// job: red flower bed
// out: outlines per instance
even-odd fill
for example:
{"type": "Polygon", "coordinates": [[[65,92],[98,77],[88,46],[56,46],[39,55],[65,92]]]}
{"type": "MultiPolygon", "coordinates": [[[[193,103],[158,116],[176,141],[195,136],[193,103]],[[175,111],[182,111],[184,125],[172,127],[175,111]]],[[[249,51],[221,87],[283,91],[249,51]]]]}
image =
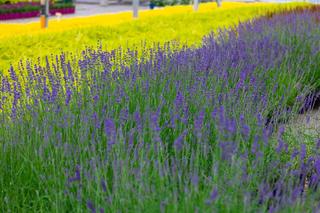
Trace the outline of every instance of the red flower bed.
{"type": "MultiPolygon", "coordinates": [[[[21,3],[4,5],[0,5],[0,20],[7,20],[18,19],[36,17],[40,15],[40,4],[38,3],[34,3],[25,2],[21,3]]],[[[49,15],[55,15],[56,13],[67,14],[71,14],[75,13],[75,7],[71,5],[64,5],[67,7],[61,7],[61,5],[52,5],[49,7],[51,7],[49,11],[49,15]]]]}
{"type": "Polygon", "coordinates": [[[5,20],[18,19],[27,18],[36,17],[40,15],[39,11],[32,11],[30,12],[23,12],[17,13],[16,11],[16,13],[0,14],[0,20],[5,20]]]}

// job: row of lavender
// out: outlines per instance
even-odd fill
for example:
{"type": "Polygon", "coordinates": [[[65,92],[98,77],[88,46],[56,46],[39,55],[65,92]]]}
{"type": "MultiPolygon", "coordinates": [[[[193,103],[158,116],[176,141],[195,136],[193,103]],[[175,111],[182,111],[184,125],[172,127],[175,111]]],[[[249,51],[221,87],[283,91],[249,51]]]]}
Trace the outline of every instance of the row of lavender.
{"type": "Polygon", "coordinates": [[[185,47],[178,50],[174,44],[156,45],[151,49],[144,49],[142,54],[134,50],[105,52],[101,48],[84,50],[80,60],[70,54],[63,53],[46,60],[46,67],[29,62],[20,64],[19,69],[10,68],[10,76],[1,76],[0,123],[1,158],[0,196],[3,201],[0,207],[4,210],[31,209],[41,211],[81,211],[87,209],[93,212],[162,212],[224,211],[245,212],[310,209],[319,210],[316,201],[319,197],[320,163],[319,152],[320,140],[316,140],[308,147],[301,141],[291,140],[283,125],[295,113],[313,106],[312,97],[307,95],[312,91],[320,88],[320,7],[303,10],[298,10],[257,19],[249,23],[240,24],[236,29],[225,30],[205,38],[200,48],[185,47]]]}

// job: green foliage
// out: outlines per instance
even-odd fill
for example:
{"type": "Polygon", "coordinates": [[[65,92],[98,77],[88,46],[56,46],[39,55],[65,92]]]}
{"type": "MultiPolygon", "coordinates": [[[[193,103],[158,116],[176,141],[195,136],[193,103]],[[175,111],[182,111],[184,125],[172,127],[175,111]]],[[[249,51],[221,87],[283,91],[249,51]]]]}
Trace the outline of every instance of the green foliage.
{"type": "Polygon", "coordinates": [[[156,6],[160,6],[160,7],[168,5],[186,5],[191,3],[191,0],[151,0],[150,2],[154,4],[156,6]]]}
{"type": "MultiPolygon", "coordinates": [[[[0,0],[0,5],[3,4],[13,4],[21,2],[28,2],[28,0],[0,0]]],[[[31,2],[38,2],[41,0],[34,0],[31,2]]]]}
{"type": "Polygon", "coordinates": [[[0,5],[3,4],[7,4],[20,2],[17,0],[0,0],[0,5]]]}
{"type": "Polygon", "coordinates": [[[39,6],[31,5],[23,5],[25,6],[10,8],[0,8],[0,14],[19,13],[24,12],[39,11],[40,7],[39,6]]]}
{"type": "Polygon", "coordinates": [[[57,3],[53,4],[50,8],[55,9],[70,8],[74,7],[74,4],[71,2],[67,2],[69,3],[57,3]]]}

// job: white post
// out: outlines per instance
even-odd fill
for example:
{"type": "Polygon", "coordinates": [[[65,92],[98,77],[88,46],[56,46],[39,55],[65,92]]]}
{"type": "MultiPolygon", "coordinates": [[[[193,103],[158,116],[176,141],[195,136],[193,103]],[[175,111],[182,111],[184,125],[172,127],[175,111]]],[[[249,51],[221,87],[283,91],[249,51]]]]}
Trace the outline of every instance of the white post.
{"type": "Polygon", "coordinates": [[[138,18],[138,14],[139,0],[133,0],[133,16],[134,18],[138,18]]]}
{"type": "Polygon", "coordinates": [[[199,0],[194,0],[194,11],[197,11],[198,9],[199,0]]]}
{"type": "Polygon", "coordinates": [[[217,6],[220,7],[221,7],[221,0],[216,0],[217,2],[217,6]]]}
{"type": "Polygon", "coordinates": [[[100,5],[103,6],[107,6],[108,4],[108,0],[100,0],[100,5]]]}
{"type": "Polygon", "coordinates": [[[50,0],[46,0],[45,5],[45,11],[46,19],[46,23],[45,24],[47,28],[48,26],[49,15],[50,11],[49,8],[50,0]]]}
{"type": "Polygon", "coordinates": [[[40,21],[41,28],[46,28],[48,27],[48,23],[49,9],[49,0],[41,0],[40,2],[41,6],[41,10],[40,21]]]}

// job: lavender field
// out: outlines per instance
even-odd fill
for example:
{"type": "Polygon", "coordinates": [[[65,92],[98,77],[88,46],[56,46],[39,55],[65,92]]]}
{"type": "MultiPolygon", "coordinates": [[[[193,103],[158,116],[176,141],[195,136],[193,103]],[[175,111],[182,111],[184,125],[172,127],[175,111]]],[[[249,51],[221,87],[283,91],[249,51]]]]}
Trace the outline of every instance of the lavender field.
{"type": "Polygon", "coordinates": [[[296,116],[314,108],[320,95],[320,6],[313,6],[269,15],[239,24],[237,28],[222,29],[217,33],[205,36],[200,47],[178,47],[174,41],[162,45],[154,44],[153,48],[144,48],[142,53],[135,49],[118,49],[108,52],[100,46],[84,50],[80,58],[71,53],[48,56],[44,67],[41,63],[21,62],[19,67],[11,67],[8,75],[2,74],[0,78],[0,164],[0,211],[9,212],[320,212],[320,134],[300,140],[291,134],[290,128],[286,124],[296,116]]]}

